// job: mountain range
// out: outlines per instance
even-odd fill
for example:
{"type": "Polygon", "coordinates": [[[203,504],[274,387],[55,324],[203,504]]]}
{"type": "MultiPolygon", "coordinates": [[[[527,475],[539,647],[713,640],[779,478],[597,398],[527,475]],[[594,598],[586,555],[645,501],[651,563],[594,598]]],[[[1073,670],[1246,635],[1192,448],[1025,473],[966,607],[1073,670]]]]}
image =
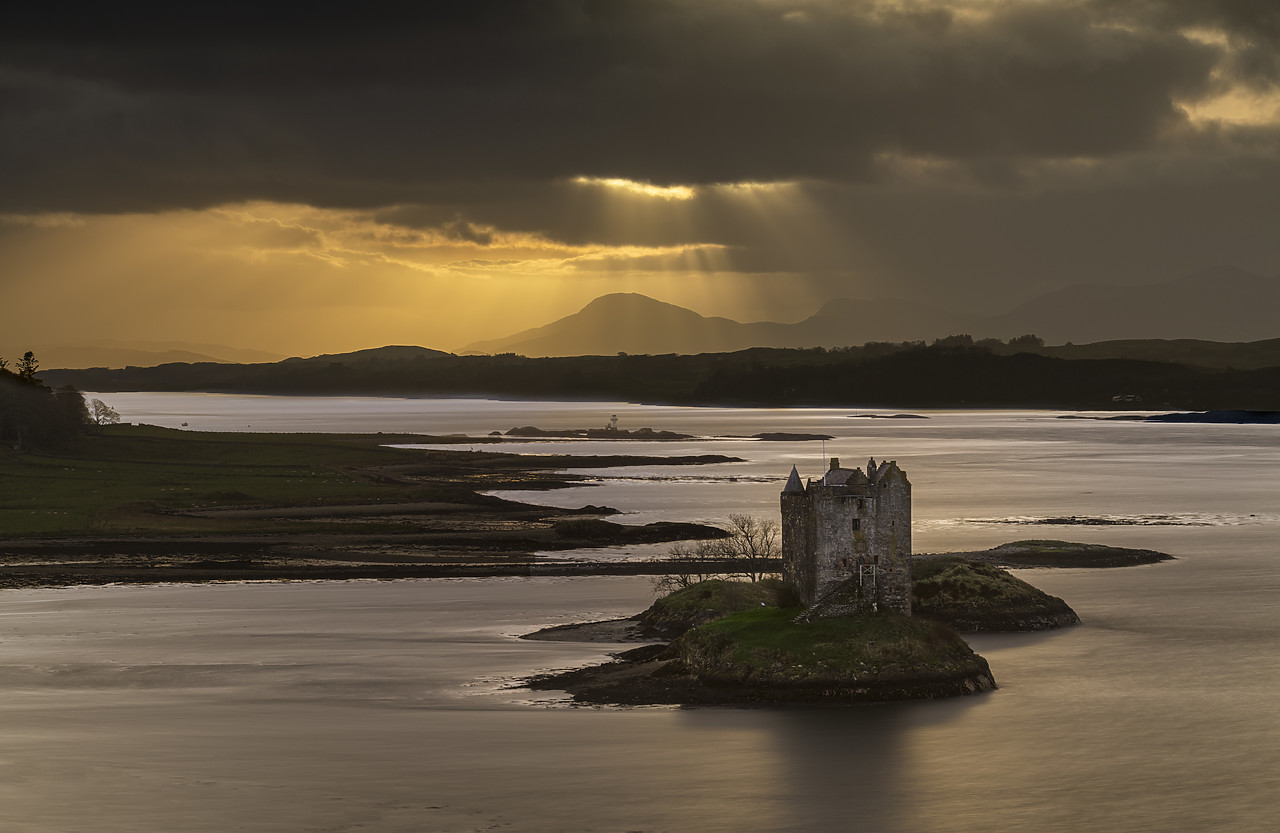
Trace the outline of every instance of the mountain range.
{"type": "Polygon", "coordinates": [[[265,351],[202,343],[104,340],[76,345],[53,346],[35,350],[42,368],[77,368],[94,367],[123,368],[129,366],[147,367],[167,363],[181,362],[248,363],[279,361],[283,356],[265,351]]]}
{"type": "Polygon", "coordinates": [[[634,293],[617,293],[598,297],[580,311],[540,327],[467,345],[462,352],[546,356],[728,352],[754,347],[840,347],[875,342],[931,340],[954,334],[1003,339],[1034,333],[1050,344],[1083,343],[1122,339],[1194,339],[1225,342],[1256,341],[1280,336],[1280,279],[1262,276],[1231,266],[1221,266],[1162,283],[1130,287],[1079,285],[1037,296],[1006,313],[989,315],[952,312],[918,302],[888,299],[832,299],[811,316],[796,323],[761,322],[741,323],[727,318],[703,316],[691,310],[634,293]]]}

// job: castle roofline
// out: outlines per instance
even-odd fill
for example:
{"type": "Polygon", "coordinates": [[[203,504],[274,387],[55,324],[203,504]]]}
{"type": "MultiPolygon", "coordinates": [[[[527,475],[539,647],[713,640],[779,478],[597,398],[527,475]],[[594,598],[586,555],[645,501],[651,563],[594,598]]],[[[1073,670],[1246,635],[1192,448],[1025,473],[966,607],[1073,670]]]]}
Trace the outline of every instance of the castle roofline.
{"type": "Polygon", "coordinates": [[[859,469],[832,468],[823,479],[824,485],[829,486],[861,486],[868,485],[870,481],[864,473],[859,469]]]}

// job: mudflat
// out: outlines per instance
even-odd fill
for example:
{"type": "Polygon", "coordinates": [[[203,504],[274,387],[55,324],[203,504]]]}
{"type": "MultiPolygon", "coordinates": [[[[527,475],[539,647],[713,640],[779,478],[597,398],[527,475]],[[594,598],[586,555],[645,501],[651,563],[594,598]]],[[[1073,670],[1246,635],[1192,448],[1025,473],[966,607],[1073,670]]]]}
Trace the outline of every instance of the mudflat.
{"type": "Polygon", "coordinates": [[[554,553],[593,547],[717,537],[721,530],[696,524],[662,523],[631,527],[606,520],[616,509],[587,505],[573,510],[539,506],[487,496],[482,491],[565,488],[582,478],[556,470],[572,466],[693,465],[734,460],[723,456],[525,456],[492,452],[394,448],[396,443],[431,443],[422,435],[381,435],[204,433],[139,426],[112,426],[58,450],[23,454],[0,450],[0,588],[113,583],[375,578],[379,579],[463,575],[644,573],[661,571],[660,564],[627,563],[595,569],[579,560],[555,559],[554,553]]]}

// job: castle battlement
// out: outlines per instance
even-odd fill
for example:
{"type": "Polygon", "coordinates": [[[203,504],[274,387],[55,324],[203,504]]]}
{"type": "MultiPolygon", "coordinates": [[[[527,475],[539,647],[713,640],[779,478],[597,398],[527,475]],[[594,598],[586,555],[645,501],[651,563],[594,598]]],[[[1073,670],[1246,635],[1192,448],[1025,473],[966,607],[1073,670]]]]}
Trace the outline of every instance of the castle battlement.
{"type": "Polygon", "coordinates": [[[829,471],[820,479],[802,483],[795,466],[781,494],[783,579],[793,585],[806,607],[823,602],[824,613],[843,614],[875,610],[892,610],[911,615],[911,486],[905,474],[894,461],[869,460],[866,469],[840,467],[839,458],[831,458],[829,471]],[[840,587],[839,599],[827,598],[840,587]]]}

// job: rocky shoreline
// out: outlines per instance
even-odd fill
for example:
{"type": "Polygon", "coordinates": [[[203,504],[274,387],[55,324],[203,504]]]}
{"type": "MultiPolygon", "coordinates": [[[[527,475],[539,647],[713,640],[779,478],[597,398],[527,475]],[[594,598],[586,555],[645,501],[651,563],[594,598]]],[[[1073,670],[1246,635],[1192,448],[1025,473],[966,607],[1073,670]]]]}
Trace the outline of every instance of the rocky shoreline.
{"type": "Polygon", "coordinates": [[[744,654],[742,640],[716,632],[717,624],[735,618],[734,610],[753,616],[768,616],[771,607],[778,612],[770,626],[777,630],[804,628],[793,619],[801,608],[786,608],[795,601],[783,583],[769,580],[753,583],[707,581],[660,599],[645,611],[627,619],[560,625],[525,635],[525,639],[621,644],[643,642],[650,644],[613,654],[614,661],[588,667],[535,676],[523,684],[532,689],[567,691],[575,703],[595,705],[694,705],[747,706],[787,704],[823,705],[958,696],[994,690],[997,686],[988,663],[962,642],[956,632],[999,632],[1048,630],[1078,625],[1079,617],[1063,599],[1048,595],[994,565],[1002,558],[1020,566],[1033,557],[1037,566],[1112,568],[1172,559],[1165,553],[1053,541],[1020,541],[979,553],[937,554],[920,557],[913,587],[914,617],[874,614],[843,620],[819,620],[818,627],[853,628],[837,637],[884,646],[874,663],[815,660],[833,634],[798,632],[781,640],[806,646],[790,658],[775,646],[748,646],[744,654]],[[918,632],[888,637],[875,631],[884,620],[909,622],[918,632]]]}
{"type": "Polygon", "coordinates": [[[689,672],[674,658],[644,658],[644,647],[620,654],[616,662],[532,678],[525,683],[531,690],[561,690],[571,693],[575,702],[586,705],[647,706],[661,705],[746,707],[788,705],[825,706],[950,697],[993,691],[997,686],[986,661],[974,654],[978,661],[959,661],[950,667],[858,677],[816,677],[804,680],[704,678],[689,672]]]}
{"type": "MultiPolygon", "coordinates": [[[[669,643],[650,644],[615,654],[613,662],[532,677],[523,684],[534,690],[568,691],[575,703],[594,705],[705,705],[709,706],[826,705],[960,696],[994,690],[997,684],[986,660],[976,653],[953,631],[937,623],[889,614],[805,623],[791,621],[799,609],[748,611],[745,626],[734,617],[686,632],[669,643]],[[732,622],[737,629],[726,633],[722,625],[732,622]],[[753,618],[772,618],[763,623],[749,621],[753,618]]],[[[542,630],[524,638],[576,641],[641,641],[649,630],[636,618],[542,630]]]]}

